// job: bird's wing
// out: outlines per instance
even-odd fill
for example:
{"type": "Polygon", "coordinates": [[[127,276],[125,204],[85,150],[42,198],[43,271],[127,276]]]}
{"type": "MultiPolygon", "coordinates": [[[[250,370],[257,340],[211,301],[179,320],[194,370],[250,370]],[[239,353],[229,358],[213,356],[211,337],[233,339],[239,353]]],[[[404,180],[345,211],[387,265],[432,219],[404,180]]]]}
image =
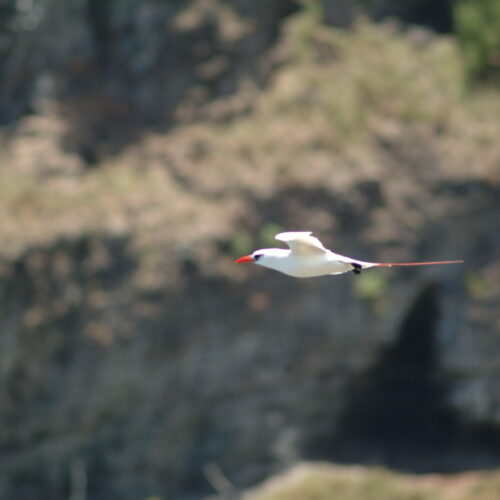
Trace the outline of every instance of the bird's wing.
{"type": "Polygon", "coordinates": [[[306,255],[323,254],[328,251],[316,237],[312,236],[312,232],[283,232],[285,233],[280,233],[275,236],[275,240],[281,241],[287,244],[293,253],[298,254],[306,255]]]}

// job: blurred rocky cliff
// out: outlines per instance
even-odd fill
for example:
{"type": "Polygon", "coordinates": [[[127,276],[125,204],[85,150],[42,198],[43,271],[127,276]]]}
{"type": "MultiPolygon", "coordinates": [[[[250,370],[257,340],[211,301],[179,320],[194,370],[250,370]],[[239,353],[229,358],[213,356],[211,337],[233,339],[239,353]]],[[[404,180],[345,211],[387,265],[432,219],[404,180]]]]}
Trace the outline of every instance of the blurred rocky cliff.
{"type": "Polygon", "coordinates": [[[500,200],[500,94],[493,88],[472,91],[467,84],[459,47],[451,34],[450,2],[330,2],[247,1],[11,0],[0,3],[0,403],[0,496],[7,498],[200,498],[210,493],[221,474],[241,489],[302,458],[375,463],[418,472],[498,466],[500,437],[499,232],[500,200]],[[274,245],[272,235],[281,230],[314,230],[328,248],[366,260],[428,260],[464,258],[466,265],[368,272],[359,276],[297,280],[253,267],[234,266],[233,259],[258,247],[274,245]]]}

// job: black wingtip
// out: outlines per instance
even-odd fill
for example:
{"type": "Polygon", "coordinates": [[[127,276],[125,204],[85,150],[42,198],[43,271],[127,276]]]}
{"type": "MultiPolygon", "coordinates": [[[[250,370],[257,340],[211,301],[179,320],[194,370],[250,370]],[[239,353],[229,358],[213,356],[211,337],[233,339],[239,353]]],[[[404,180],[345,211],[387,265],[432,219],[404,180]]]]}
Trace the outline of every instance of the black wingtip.
{"type": "Polygon", "coordinates": [[[360,264],[356,263],[351,263],[352,267],[353,267],[353,271],[355,275],[360,275],[361,273],[362,266],[360,264]]]}

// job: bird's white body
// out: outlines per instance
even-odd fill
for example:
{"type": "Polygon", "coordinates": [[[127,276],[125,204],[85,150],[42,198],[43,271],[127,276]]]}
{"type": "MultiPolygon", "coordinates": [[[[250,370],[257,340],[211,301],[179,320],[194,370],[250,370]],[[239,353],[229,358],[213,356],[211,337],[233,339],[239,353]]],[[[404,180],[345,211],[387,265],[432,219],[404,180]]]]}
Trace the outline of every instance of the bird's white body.
{"type": "Polygon", "coordinates": [[[257,250],[250,255],[243,257],[235,262],[253,262],[261,266],[275,270],[294,277],[302,278],[340,274],[348,272],[358,273],[363,269],[374,267],[413,266],[456,263],[464,261],[446,261],[402,263],[377,263],[361,261],[337,254],[325,248],[322,243],[309,232],[287,232],[278,234],[275,238],[286,243],[290,249],[273,248],[257,250]]]}
{"type": "Polygon", "coordinates": [[[303,278],[335,274],[340,274],[354,270],[352,262],[358,263],[362,268],[372,267],[374,264],[359,261],[355,261],[346,257],[336,254],[328,250],[322,253],[298,253],[291,250],[277,249],[263,249],[258,251],[259,258],[254,262],[258,265],[272,269],[294,277],[303,278]]]}

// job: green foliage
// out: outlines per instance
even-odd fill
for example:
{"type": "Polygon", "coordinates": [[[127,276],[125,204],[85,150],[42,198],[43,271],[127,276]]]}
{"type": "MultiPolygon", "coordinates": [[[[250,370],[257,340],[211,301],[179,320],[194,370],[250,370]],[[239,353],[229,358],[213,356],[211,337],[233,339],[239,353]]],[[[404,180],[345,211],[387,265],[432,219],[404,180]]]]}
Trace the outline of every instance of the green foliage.
{"type": "Polygon", "coordinates": [[[298,57],[306,57],[310,56],[312,48],[311,42],[318,27],[322,23],[323,13],[323,7],[320,0],[311,0],[306,3],[300,15],[297,19],[294,31],[294,36],[291,41],[292,43],[292,49],[298,57]]]}
{"type": "Polygon", "coordinates": [[[253,239],[250,233],[244,229],[241,229],[234,232],[232,238],[230,242],[230,254],[234,257],[240,257],[244,255],[252,253],[254,249],[253,246],[253,239]]]}
{"type": "Polygon", "coordinates": [[[496,0],[459,0],[454,7],[454,14],[455,30],[462,47],[467,71],[472,78],[487,78],[493,76],[500,76],[500,2],[496,0]]]}
{"type": "Polygon", "coordinates": [[[491,292],[489,283],[485,278],[476,272],[469,272],[465,277],[465,286],[469,296],[476,300],[480,300],[484,299],[489,296],[491,292]]]}
{"type": "Polygon", "coordinates": [[[388,293],[388,285],[387,278],[379,272],[367,270],[367,272],[363,272],[353,281],[354,292],[357,296],[366,301],[372,306],[374,312],[379,313],[383,312],[387,303],[388,293]]]}
{"type": "Polygon", "coordinates": [[[275,239],[275,235],[285,230],[279,225],[275,223],[265,223],[262,227],[260,231],[260,239],[265,246],[272,247],[276,247],[277,243],[275,239]]]}

